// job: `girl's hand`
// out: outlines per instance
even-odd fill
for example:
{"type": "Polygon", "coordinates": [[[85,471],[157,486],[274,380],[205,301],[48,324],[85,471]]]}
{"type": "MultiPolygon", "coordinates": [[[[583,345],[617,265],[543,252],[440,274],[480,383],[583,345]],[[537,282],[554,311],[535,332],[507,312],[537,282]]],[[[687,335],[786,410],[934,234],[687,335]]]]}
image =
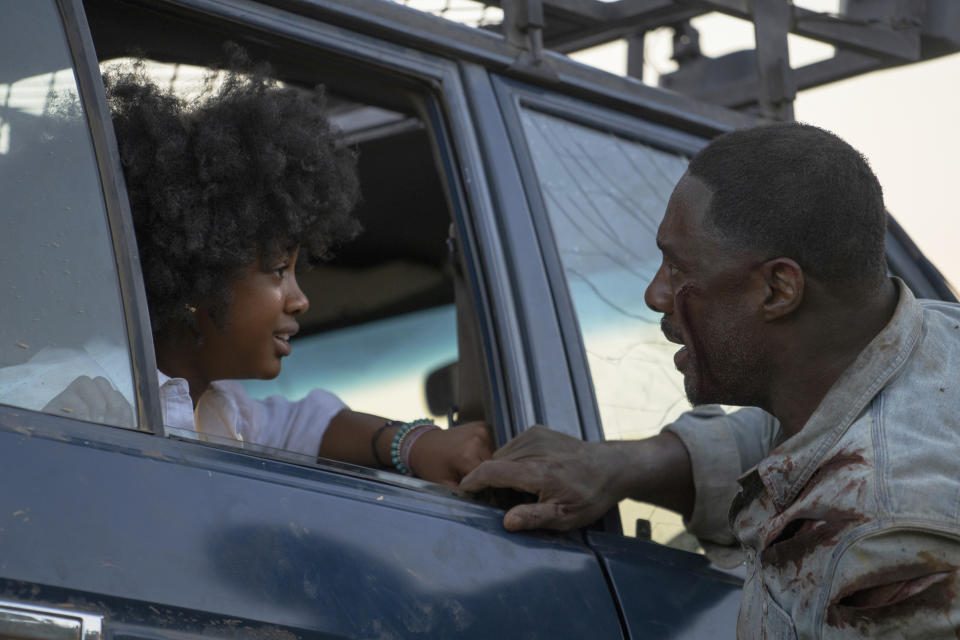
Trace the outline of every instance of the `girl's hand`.
{"type": "Polygon", "coordinates": [[[42,410],[47,413],[70,416],[76,419],[126,427],[135,425],[132,407],[121,393],[113,388],[107,379],[99,376],[92,379],[84,374],[75,379],[59,394],[50,401],[42,410]]]}
{"type": "Polygon", "coordinates": [[[490,459],[492,454],[492,446],[489,427],[485,422],[476,421],[444,429],[434,429],[419,437],[410,452],[410,466],[415,475],[421,478],[453,487],[457,486],[462,478],[483,461],[490,459]]]}

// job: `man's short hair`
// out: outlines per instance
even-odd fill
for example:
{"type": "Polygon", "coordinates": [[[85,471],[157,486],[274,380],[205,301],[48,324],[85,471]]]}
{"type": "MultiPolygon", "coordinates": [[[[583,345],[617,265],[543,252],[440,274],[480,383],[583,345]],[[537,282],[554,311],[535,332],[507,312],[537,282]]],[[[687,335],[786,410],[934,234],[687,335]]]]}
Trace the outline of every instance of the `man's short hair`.
{"type": "Polygon", "coordinates": [[[881,187],[865,158],[855,149],[832,133],[810,125],[795,123],[777,123],[727,133],[713,140],[691,160],[688,172],[705,183],[713,193],[706,220],[733,249],[765,254],[765,259],[785,257],[795,260],[805,272],[823,281],[847,285],[873,285],[886,276],[885,245],[886,216],[881,187]]]}

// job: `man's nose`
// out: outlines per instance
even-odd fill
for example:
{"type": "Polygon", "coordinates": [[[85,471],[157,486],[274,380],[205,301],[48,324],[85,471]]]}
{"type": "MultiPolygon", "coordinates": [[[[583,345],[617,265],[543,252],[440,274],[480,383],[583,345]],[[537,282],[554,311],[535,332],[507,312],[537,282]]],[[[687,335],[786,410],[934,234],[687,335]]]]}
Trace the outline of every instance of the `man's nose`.
{"type": "Polygon", "coordinates": [[[306,312],[309,307],[309,300],[300,287],[295,277],[291,281],[291,287],[286,298],[285,312],[291,315],[298,315],[306,312]]]}
{"type": "Polygon", "coordinates": [[[665,314],[672,313],[673,296],[666,272],[666,265],[662,262],[660,267],[655,274],[653,279],[646,289],[644,298],[647,305],[653,311],[665,314]]]}

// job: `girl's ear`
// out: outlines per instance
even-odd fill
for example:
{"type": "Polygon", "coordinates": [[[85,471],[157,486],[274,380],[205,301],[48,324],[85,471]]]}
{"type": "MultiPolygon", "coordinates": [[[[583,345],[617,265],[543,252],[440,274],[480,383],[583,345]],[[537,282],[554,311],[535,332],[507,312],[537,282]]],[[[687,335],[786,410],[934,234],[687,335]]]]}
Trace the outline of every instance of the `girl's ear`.
{"type": "Polygon", "coordinates": [[[794,260],[787,258],[775,258],[764,263],[760,268],[760,272],[766,284],[766,294],[762,308],[763,320],[770,321],[783,317],[795,311],[802,301],[804,293],[805,276],[802,269],[794,260]]]}

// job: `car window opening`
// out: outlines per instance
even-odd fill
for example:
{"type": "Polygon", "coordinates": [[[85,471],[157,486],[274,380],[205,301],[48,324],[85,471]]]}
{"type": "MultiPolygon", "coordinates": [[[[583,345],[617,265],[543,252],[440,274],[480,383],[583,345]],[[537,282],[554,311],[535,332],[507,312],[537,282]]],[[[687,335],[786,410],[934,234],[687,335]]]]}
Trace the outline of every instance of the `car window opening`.
{"type": "MultiPolygon", "coordinates": [[[[280,45],[275,48],[240,40],[252,58],[268,62],[281,85],[305,92],[323,84],[328,118],[342,133],[342,143],[356,150],[361,197],[354,211],[364,231],[354,240],[335,246],[331,260],[310,263],[295,273],[299,286],[312,304],[298,319],[300,331],[291,341],[292,353],[284,359],[281,375],[271,380],[243,380],[243,388],[250,397],[262,399],[277,395],[296,402],[318,387],[336,394],[352,409],[405,420],[428,415],[444,428],[457,411],[455,375],[458,352],[454,275],[447,243],[452,219],[431,136],[419,114],[426,92],[401,79],[385,79],[367,73],[357,65],[356,73],[344,72],[344,60],[328,60],[319,52],[295,58],[280,45]]],[[[172,42],[150,42],[145,51],[147,73],[156,84],[186,98],[197,95],[212,77],[207,61],[217,61],[224,38],[193,23],[188,27],[174,18],[178,27],[167,31],[200,30],[203,43],[177,49],[172,42]]],[[[122,34],[101,25],[116,24],[116,14],[105,20],[101,2],[88,2],[88,15],[102,68],[124,62],[144,23],[131,14],[131,30],[122,34]]],[[[280,448],[233,442],[247,450],[300,463],[310,458],[279,452],[280,448]]],[[[221,435],[207,434],[207,442],[221,446],[232,444],[221,435]]],[[[167,435],[185,437],[192,435],[174,425],[167,435]]],[[[144,41],[151,41],[155,28],[143,35],[144,41]]]]}

